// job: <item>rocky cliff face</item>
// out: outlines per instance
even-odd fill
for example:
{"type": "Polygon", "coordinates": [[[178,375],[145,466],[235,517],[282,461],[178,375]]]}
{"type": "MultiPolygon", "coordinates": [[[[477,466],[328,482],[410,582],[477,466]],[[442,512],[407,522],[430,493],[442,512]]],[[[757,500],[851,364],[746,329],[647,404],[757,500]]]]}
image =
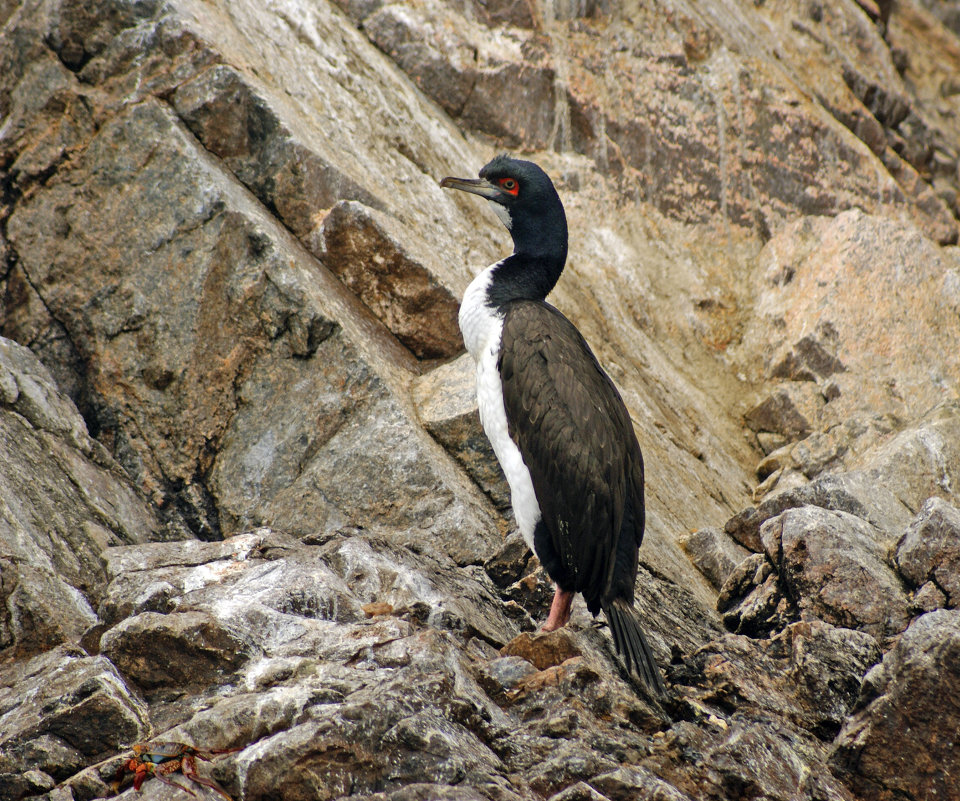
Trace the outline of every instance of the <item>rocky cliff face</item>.
{"type": "MultiPolygon", "coordinates": [[[[498,800],[755,799],[960,799],[960,255],[956,246],[960,208],[960,51],[955,3],[686,0],[675,2],[276,0],[269,2],[6,0],[0,7],[0,799],[103,797],[132,742],[166,739],[229,752],[199,766],[237,799],[498,800]],[[624,393],[648,463],[648,520],[637,598],[672,695],[661,707],[622,676],[606,633],[579,604],[567,631],[536,635],[551,589],[514,531],[505,484],[481,432],[456,322],[457,300],[473,274],[508,248],[507,235],[480,202],[438,189],[442,175],[471,175],[501,148],[529,155],[554,175],[571,221],[571,261],[551,300],[578,324],[624,393]]],[[[143,798],[182,799],[186,793],[149,778],[143,798]]]]}

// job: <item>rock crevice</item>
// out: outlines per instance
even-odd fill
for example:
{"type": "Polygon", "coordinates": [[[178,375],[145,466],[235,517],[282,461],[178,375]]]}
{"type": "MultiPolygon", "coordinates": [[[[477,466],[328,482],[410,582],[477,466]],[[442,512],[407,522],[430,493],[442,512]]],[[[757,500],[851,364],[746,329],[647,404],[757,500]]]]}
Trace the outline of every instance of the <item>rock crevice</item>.
{"type": "MultiPolygon", "coordinates": [[[[0,13],[0,800],[82,801],[107,796],[133,742],[164,739],[220,752],[198,767],[238,800],[619,801],[623,799],[959,799],[955,716],[960,550],[960,258],[957,253],[960,46],[947,9],[925,3],[692,1],[680,9],[669,3],[337,0],[333,2],[8,0],[0,13]],[[539,161],[559,186],[572,234],[568,267],[550,300],[576,323],[622,391],[645,455],[647,523],[636,590],[638,609],[671,692],[660,705],[623,675],[607,629],[577,600],[569,628],[538,634],[553,589],[513,526],[506,484],[478,423],[471,362],[458,335],[457,300],[476,272],[508,252],[508,235],[483,205],[439,189],[443,175],[470,175],[504,147],[539,161]]],[[[148,777],[139,796],[126,782],[120,797],[175,798],[185,793],[148,777]]],[[[199,797],[216,792],[173,773],[199,797]]]]}

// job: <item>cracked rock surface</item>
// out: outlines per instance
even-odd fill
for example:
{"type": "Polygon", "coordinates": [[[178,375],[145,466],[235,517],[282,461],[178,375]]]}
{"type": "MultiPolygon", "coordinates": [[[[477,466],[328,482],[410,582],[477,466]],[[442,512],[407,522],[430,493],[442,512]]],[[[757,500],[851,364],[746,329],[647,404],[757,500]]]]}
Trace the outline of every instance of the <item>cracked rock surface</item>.
{"type": "MultiPolygon", "coordinates": [[[[663,2],[253,0],[0,0],[0,801],[83,801],[115,795],[111,783],[137,741],[175,741],[216,753],[197,767],[239,801],[627,801],[635,798],[800,801],[960,799],[957,740],[960,540],[960,81],[957,3],[766,0],[663,2]],[[647,523],[636,590],[638,608],[670,696],[660,704],[632,685],[613,653],[609,631],[577,600],[567,629],[539,633],[553,588],[515,530],[506,484],[482,433],[456,318],[459,298],[476,271],[503,256],[508,237],[484,203],[438,188],[442,176],[470,176],[502,149],[537,160],[557,182],[571,227],[569,264],[550,300],[577,324],[623,393],[645,455],[647,523]]],[[[119,798],[176,801],[186,792],[149,777],[138,794],[126,775],[119,798]]],[[[171,777],[203,799],[223,797],[175,772],[171,777]]]]}

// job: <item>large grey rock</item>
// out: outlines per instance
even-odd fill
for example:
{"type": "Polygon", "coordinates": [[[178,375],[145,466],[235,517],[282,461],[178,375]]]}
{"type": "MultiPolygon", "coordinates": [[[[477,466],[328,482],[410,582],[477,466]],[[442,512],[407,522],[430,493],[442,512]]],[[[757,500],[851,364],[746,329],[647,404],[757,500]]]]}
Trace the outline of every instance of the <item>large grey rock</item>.
{"type": "Polygon", "coordinates": [[[284,391],[278,392],[271,375],[277,367],[264,363],[263,370],[239,387],[242,404],[224,437],[222,449],[211,474],[210,485],[221,503],[228,528],[264,524],[303,534],[318,528],[331,533],[343,525],[360,525],[389,535],[397,542],[414,545],[427,540],[463,563],[479,562],[493,553],[497,539],[497,520],[417,424],[407,404],[395,396],[351,344],[338,335],[320,347],[310,362],[293,361],[282,368],[284,391]]]}
{"type": "Polygon", "coordinates": [[[842,797],[838,783],[827,774],[810,775],[804,767],[805,760],[799,747],[801,740],[789,727],[780,728],[762,724],[747,725],[734,721],[726,738],[708,751],[704,758],[709,778],[709,785],[714,792],[734,795],[746,792],[784,801],[798,796],[815,797],[825,795],[829,797],[842,797]]]}
{"type": "Polygon", "coordinates": [[[502,646],[518,632],[499,608],[499,601],[487,576],[479,568],[463,571],[441,554],[417,553],[360,535],[335,537],[323,546],[306,546],[276,532],[263,529],[216,543],[191,543],[188,547],[172,549],[153,545],[115,549],[108,554],[108,569],[112,579],[100,609],[105,622],[114,625],[100,638],[100,650],[141,687],[208,686],[217,676],[235,673],[240,667],[254,674],[264,668],[260,663],[312,657],[343,662],[360,653],[354,640],[377,619],[387,627],[419,625],[446,630],[502,646]]]}
{"type": "Polygon", "coordinates": [[[63,645],[31,659],[3,667],[0,694],[0,786],[30,770],[40,770],[62,780],[77,770],[114,753],[127,744],[145,738],[150,728],[148,708],[136,692],[130,689],[112,664],[102,656],[90,657],[73,646],[63,645]]]}
{"type": "Polygon", "coordinates": [[[580,780],[585,780],[602,773],[606,773],[616,767],[616,762],[591,750],[584,749],[575,743],[561,740],[554,747],[546,758],[530,768],[527,774],[531,788],[543,797],[552,797],[580,780]]]}
{"type": "Polygon", "coordinates": [[[418,380],[415,387],[415,398],[421,422],[445,449],[450,452],[499,509],[508,510],[510,502],[510,491],[503,473],[480,423],[476,397],[476,364],[470,355],[465,354],[459,358],[433,370],[418,380]]]}
{"type": "MultiPolygon", "coordinates": [[[[449,719],[439,709],[416,711],[419,706],[439,703],[437,692],[448,691],[450,704],[463,703],[463,697],[453,689],[453,674],[434,659],[429,666],[439,671],[424,685],[428,674],[414,667],[401,671],[410,684],[389,680],[376,691],[368,686],[356,689],[349,701],[315,706],[307,721],[261,741],[254,749],[231,759],[243,796],[251,799],[311,797],[325,799],[367,793],[380,787],[420,783],[445,785],[455,782],[466,787],[488,784],[508,788],[507,783],[494,777],[500,759],[463,722],[449,719]],[[369,720],[364,710],[373,702],[378,707],[377,721],[369,720]],[[402,697],[411,708],[405,710],[398,702],[402,697]],[[383,759],[387,752],[394,758],[383,759]]],[[[512,793],[505,798],[521,797],[512,793]]]]}
{"type": "Polygon", "coordinates": [[[364,635],[351,637],[355,658],[342,666],[323,664],[306,670],[294,685],[280,673],[273,680],[283,683],[269,692],[277,699],[265,710],[254,695],[219,702],[216,708],[199,714],[181,728],[194,739],[220,719],[225,721],[229,735],[250,726],[266,734],[252,747],[223,759],[220,772],[227,787],[252,798],[294,798],[306,790],[314,797],[329,798],[418,782],[510,787],[498,774],[503,766],[487,744],[504,734],[505,717],[485,697],[468,675],[450,638],[429,630],[418,633],[374,622],[367,626],[364,635]],[[317,770],[297,771],[303,765],[317,765],[317,770]]]}
{"type": "Polygon", "coordinates": [[[960,510],[939,498],[934,497],[926,502],[915,519],[907,529],[897,547],[896,562],[899,572],[915,587],[919,588],[931,582],[942,592],[948,605],[955,608],[960,602],[960,510]]]}
{"type": "Polygon", "coordinates": [[[516,636],[516,628],[504,617],[492,584],[483,570],[477,567],[461,570],[443,556],[424,549],[413,552],[381,542],[353,537],[332,542],[322,549],[323,559],[361,601],[387,603],[399,613],[407,612],[417,618],[425,617],[425,623],[455,630],[469,636],[477,636],[497,647],[516,636]]]}
{"type": "Polygon", "coordinates": [[[747,507],[725,523],[724,529],[733,539],[752,551],[759,552],[763,550],[760,534],[761,528],[765,522],[789,509],[804,506],[814,506],[824,509],[843,512],[859,517],[874,526],[878,539],[887,547],[892,547],[910,518],[910,509],[886,486],[864,471],[852,471],[843,473],[825,475],[798,487],[776,493],[766,498],[756,507],[747,507]]]}
{"type": "Polygon", "coordinates": [[[863,677],[881,658],[880,644],[868,633],[852,629],[832,626],[817,620],[792,623],[770,643],[769,654],[786,662],[782,679],[796,699],[800,710],[799,724],[826,742],[834,737],[858,699],[863,677]]]}
{"type": "Polygon", "coordinates": [[[63,239],[39,222],[73,190],[66,180],[49,186],[34,204],[23,204],[10,222],[11,235],[35,279],[54,287],[47,302],[53,307],[86,309],[71,330],[96,357],[90,379],[118,421],[116,446],[128,467],[149,490],[181,485],[180,495],[201,535],[264,522],[302,530],[308,520],[375,525],[401,532],[415,524],[447,542],[461,561],[478,561],[490,547],[490,516],[461,489],[462,485],[389,385],[390,366],[368,349],[385,338],[361,320],[347,291],[318,267],[238,185],[226,179],[170,112],[154,102],[132,106],[97,134],[76,170],[88,174],[89,205],[71,204],[63,239]],[[107,224],[122,203],[145,215],[138,229],[105,231],[100,256],[83,245],[77,235],[107,224]],[[186,205],[160,213],[150,207],[158,183],[193,200],[189,219],[181,219],[186,205]],[[81,277],[85,268],[113,276],[110,290],[97,291],[81,277]],[[106,266],[102,259],[140,246],[150,241],[148,254],[132,263],[117,257],[106,266]],[[124,388],[135,385],[152,401],[144,407],[124,388]],[[114,163],[118,141],[127,144],[122,165],[114,163]],[[182,255],[174,272],[167,268],[172,248],[182,255]],[[421,495],[420,507],[396,501],[421,495]],[[182,316],[176,321],[165,319],[170,311],[182,316]],[[354,397],[340,391],[352,385],[354,397]]]}
{"type": "Polygon", "coordinates": [[[267,529],[259,529],[215,542],[185,541],[174,550],[162,544],[111,548],[105,554],[108,585],[99,609],[102,621],[109,626],[144,612],[166,613],[174,610],[179,598],[189,592],[198,592],[210,585],[217,585],[247,570],[250,560],[276,559],[293,552],[297,543],[295,539],[267,529]]]}
{"type": "MultiPolygon", "coordinates": [[[[92,657],[61,647],[51,659],[89,664],[125,688],[142,681],[150,737],[239,750],[202,765],[237,798],[505,799],[700,798],[853,799],[827,766],[827,741],[847,717],[862,675],[881,653],[871,634],[822,622],[810,613],[886,631],[900,601],[877,623],[861,603],[868,586],[889,602],[884,558],[931,495],[953,503],[957,250],[935,244],[955,240],[959,121],[949,83],[960,70],[957,42],[915,3],[688,3],[671,10],[590,3],[386,3],[376,0],[249,2],[0,1],[0,333],[32,347],[87,420],[92,436],[126,468],[166,519],[222,541],[109,548],[148,528],[110,493],[78,480],[92,514],[68,540],[56,515],[73,504],[30,461],[51,462],[30,432],[112,472],[57,415],[59,403],[0,378],[13,453],[25,453],[23,479],[4,476],[0,501],[16,505],[23,487],[50,530],[55,570],[2,554],[5,636],[36,650],[79,637],[92,657]],[[482,202],[438,188],[438,177],[470,174],[505,144],[518,144],[555,177],[571,221],[570,265],[551,300],[579,326],[621,389],[645,450],[648,518],[636,601],[672,696],[658,709],[621,676],[605,627],[579,603],[550,658],[513,637],[542,616],[553,588],[512,537],[502,484],[477,429],[467,362],[433,363],[456,354],[455,301],[473,273],[509,250],[508,237],[482,202]],[[765,552],[761,526],[809,505],[821,506],[814,557],[765,552]],[[752,497],[758,444],[768,457],[756,505],[735,527],[748,558],[714,529],[752,497]],[[830,550],[828,517],[856,534],[845,560],[830,550]],[[724,619],[751,636],[722,636],[714,586],[726,576],[724,619]],[[780,399],[754,427],[744,433],[743,417],[764,398],[780,399]],[[677,544],[694,530],[692,552],[709,579],[677,544]],[[864,562],[866,583],[851,581],[854,556],[864,562]],[[539,664],[498,652],[508,641],[539,664]],[[838,567],[823,587],[818,569],[838,567]]],[[[3,763],[14,797],[44,793],[50,801],[102,797],[128,743],[149,733],[114,711],[106,716],[103,761],[44,731],[3,763]]],[[[926,579],[909,611],[948,604],[947,595],[926,579]]],[[[141,795],[171,801],[185,793],[149,779],[141,795]]],[[[64,708],[50,701],[37,715],[59,728],[64,708]]],[[[926,710],[914,708],[900,725],[926,731],[926,710]]]]}
{"type": "Polygon", "coordinates": [[[901,632],[909,621],[908,601],[896,574],[885,562],[886,552],[874,528],[864,521],[847,513],[805,506],[787,511],[762,525],[760,534],[766,553],[777,571],[783,590],[799,609],[832,624],[862,630],[883,641],[901,632]]]}
{"type": "Polygon", "coordinates": [[[914,621],[883,661],[866,676],[859,706],[845,723],[834,743],[831,764],[859,798],[870,800],[897,796],[918,801],[931,798],[956,799],[960,794],[955,778],[960,767],[954,735],[959,721],[956,706],[946,700],[955,697],[960,679],[960,611],[939,610],[926,614],[914,621]]]}
{"type": "Polygon", "coordinates": [[[43,651],[63,642],[78,642],[83,632],[97,621],[92,605],[97,605],[106,582],[102,552],[109,546],[175,536],[176,529],[165,529],[148,501],[140,494],[100,444],[91,438],[74,404],[60,392],[49,372],[28,349],[0,336],[0,461],[4,465],[0,478],[0,648],[21,656],[43,651]]]}

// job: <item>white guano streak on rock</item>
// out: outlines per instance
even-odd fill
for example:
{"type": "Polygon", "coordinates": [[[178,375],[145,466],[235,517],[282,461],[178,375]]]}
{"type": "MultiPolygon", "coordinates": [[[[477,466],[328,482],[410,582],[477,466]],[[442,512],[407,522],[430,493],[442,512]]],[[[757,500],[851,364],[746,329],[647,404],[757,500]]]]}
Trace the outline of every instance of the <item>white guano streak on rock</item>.
{"type": "Polygon", "coordinates": [[[926,450],[932,464],[938,474],[935,482],[947,493],[951,493],[951,485],[949,471],[943,453],[947,445],[940,433],[929,429],[919,429],[917,436],[918,440],[926,450]]]}
{"type": "MultiPolygon", "coordinates": [[[[376,585],[368,587],[377,600],[383,601],[389,598],[401,604],[414,599],[429,604],[432,608],[428,622],[431,626],[436,622],[434,617],[444,602],[444,596],[425,576],[396,561],[389,561],[371,549],[368,544],[354,539],[346,542],[340,552],[345,559],[346,580],[351,590],[356,593],[358,589],[350,584],[350,576],[355,573],[372,577],[376,585]],[[389,581],[385,579],[389,576],[393,578],[389,581]]],[[[364,600],[361,594],[360,600],[364,600]]]]}
{"type": "Polygon", "coordinates": [[[183,595],[213,584],[222,582],[224,578],[230,574],[235,573],[243,569],[233,558],[196,566],[185,575],[183,583],[183,595]]]}

